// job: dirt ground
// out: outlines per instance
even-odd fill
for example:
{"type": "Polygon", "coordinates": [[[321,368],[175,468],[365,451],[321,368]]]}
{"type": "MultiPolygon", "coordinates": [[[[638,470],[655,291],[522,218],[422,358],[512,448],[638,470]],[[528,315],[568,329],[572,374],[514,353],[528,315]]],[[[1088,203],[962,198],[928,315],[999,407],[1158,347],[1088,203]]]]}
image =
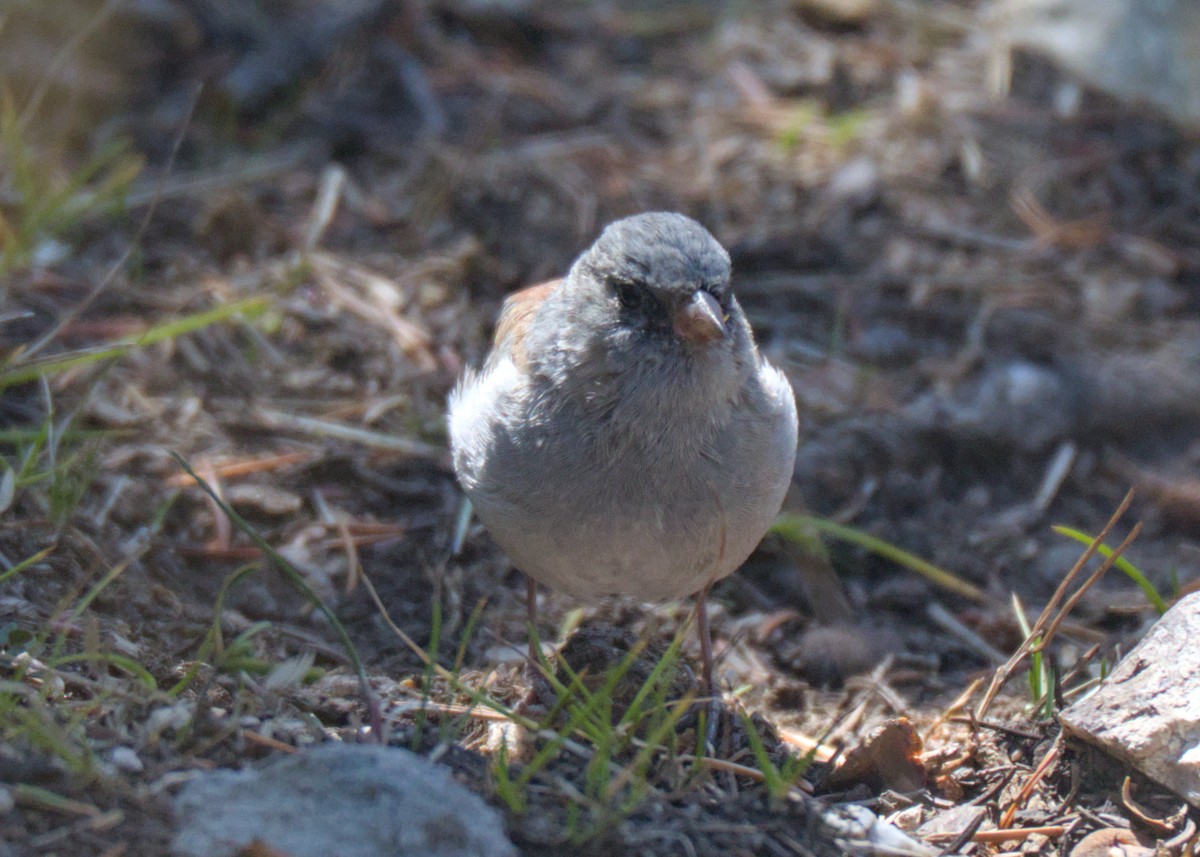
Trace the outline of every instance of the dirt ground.
{"type": "MultiPolygon", "coordinates": [[[[963,853],[1067,854],[1088,831],[1117,826],[1181,854],[1187,816],[1154,829],[1121,802],[1122,772],[1068,745],[1035,777],[1059,733],[1052,716],[1141,636],[1156,616],[1142,589],[1115,570],[1086,592],[1050,650],[1057,678],[1049,703],[1035,707],[1020,669],[980,723],[967,723],[994,671],[1024,640],[1012,596],[1035,618],[1084,549],[1052,525],[1099,533],[1132,486],[1135,500],[1107,541],[1115,546],[1139,520],[1143,529],[1125,555],[1167,600],[1200,586],[1200,146],[1164,119],[1089,91],[1073,116],[1054,109],[1063,76],[1042,58],[1018,54],[1007,99],[988,91],[989,49],[970,2],[882,3],[839,16],[818,3],[552,3],[541,0],[377,0],[254,4],[253,12],[199,0],[95,4],[63,0],[61,17],[18,2],[0,29],[0,81],[8,91],[0,169],[0,455],[0,643],[0,855],[166,854],[172,828],[169,798],[193,771],[238,765],[332,736],[355,741],[373,721],[334,628],[179,467],[181,455],[308,583],[348,628],[395,742],[433,752],[502,811],[521,854],[830,854],[803,832],[812,805],[771,799],[761,778],[721,770],[685,789],[656,761],[654,795],[584,838],[568,829],[561,792],[518,814],[496,794],[494,733],[483,719],[417,733],[432,709],[444,725],[466,698],[430,673],[369,596],[372,584],[392,623],[469,684],[512,706],[526,694],[524,584],[480,526],[466,522],[446,451],[445,397],[464,367],[481,360],[500,301],[513,289],[561,273],[608,221],[640,210],[673,209],[700,219],[732,253],[736,289],[765,353],[790,375],[803,416],[791,512],[853,529],[949,571],[950,589],[850,539],[779,532],[712,596],[725,707],[753,712],[776,760],[822,736],[845,755],[882,727],[875,762],[854,773],[815,763],[801,787],[829,805],[856,801],[907,830],[972,804],[1028,833],[1009,841],[928,839],[963,853]]],[[[687,619],[689,605],[583,604],[542,591],[540,635],[553,641],[580,624],[627,646],[640,637],[661,644],[687,619]]],[[[743,723],[732,723],[716,756],[756,768],[743,723]]],[[[1149,814],[1170,819],[1180,800],[1142,780],[1134,791],[1149,814]]],[[[577,762],[555,760],[536,782],[574,782],[577,762]]]]}

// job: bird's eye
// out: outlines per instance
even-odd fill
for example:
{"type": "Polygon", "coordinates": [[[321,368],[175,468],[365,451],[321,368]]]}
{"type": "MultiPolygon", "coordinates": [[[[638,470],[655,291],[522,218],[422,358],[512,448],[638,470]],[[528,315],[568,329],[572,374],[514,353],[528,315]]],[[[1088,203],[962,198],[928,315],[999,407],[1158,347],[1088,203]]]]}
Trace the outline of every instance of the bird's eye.
{"type": "Polygon", "coordinates": [[[644,294],[643,286],[635,281],[622,279],[613,279],[611,283],[620,304],[627,309],[635,309],[642,305],[644,294]]]}

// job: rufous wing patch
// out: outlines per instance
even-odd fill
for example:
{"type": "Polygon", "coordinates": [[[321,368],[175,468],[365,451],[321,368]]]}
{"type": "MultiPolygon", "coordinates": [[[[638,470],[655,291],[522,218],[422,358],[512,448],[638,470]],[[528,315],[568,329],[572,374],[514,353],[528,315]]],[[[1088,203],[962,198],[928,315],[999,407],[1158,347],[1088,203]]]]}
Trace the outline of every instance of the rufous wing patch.
{"type": "Polygon", "coordinates": [[[493,354],[506,354],[518,368],[523,370],[528,365],[525,344],[528,329],[534,315],[544,300],[563,282],[562,278],[549,281],[522,289],[508,296],[503,305],[494,334],[493,354]]]}

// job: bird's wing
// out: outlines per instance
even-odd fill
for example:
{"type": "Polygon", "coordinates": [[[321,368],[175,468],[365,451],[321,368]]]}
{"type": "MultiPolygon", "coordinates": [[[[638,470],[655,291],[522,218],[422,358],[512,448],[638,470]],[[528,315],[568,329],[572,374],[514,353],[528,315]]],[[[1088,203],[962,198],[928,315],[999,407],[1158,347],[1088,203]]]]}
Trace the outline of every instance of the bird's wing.
{"type": "Polygon", "coordinates": [[[508,356],[519,368],[524,368],[526,361],[525,342],[530,323],[541,304],[564,281],[561,278],[524,288],[508,296],[504,303],[498,319],[493,342],[493,356],[508,356]]]}

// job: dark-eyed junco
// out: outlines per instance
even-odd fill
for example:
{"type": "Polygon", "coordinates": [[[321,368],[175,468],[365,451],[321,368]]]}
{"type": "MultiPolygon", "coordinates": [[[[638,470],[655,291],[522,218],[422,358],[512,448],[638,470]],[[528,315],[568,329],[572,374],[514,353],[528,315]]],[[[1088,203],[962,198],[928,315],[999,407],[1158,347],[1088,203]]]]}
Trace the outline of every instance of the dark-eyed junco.
{"type": "Polygon", "coordinates": [[[797,416],[792,390],[785,376],[759,356],[751,329],[730,287],[730,257],[710,233],[694,220],[676,213],[645,213],[610,224],[561,279],[519,291],[508,298],[500,316],[492,352],[481,371],[468,373],[449,400],[449,422],[455,472],[480,518],[514,564],[532,579],[584,600],[615,593],[653,602],[701,593],[697,611],[707,681],[711,690],[711,648],[703,599],[710,584],[734,571],[754,549],[778,512],[791,479],[797,441],[797,416]]]}

